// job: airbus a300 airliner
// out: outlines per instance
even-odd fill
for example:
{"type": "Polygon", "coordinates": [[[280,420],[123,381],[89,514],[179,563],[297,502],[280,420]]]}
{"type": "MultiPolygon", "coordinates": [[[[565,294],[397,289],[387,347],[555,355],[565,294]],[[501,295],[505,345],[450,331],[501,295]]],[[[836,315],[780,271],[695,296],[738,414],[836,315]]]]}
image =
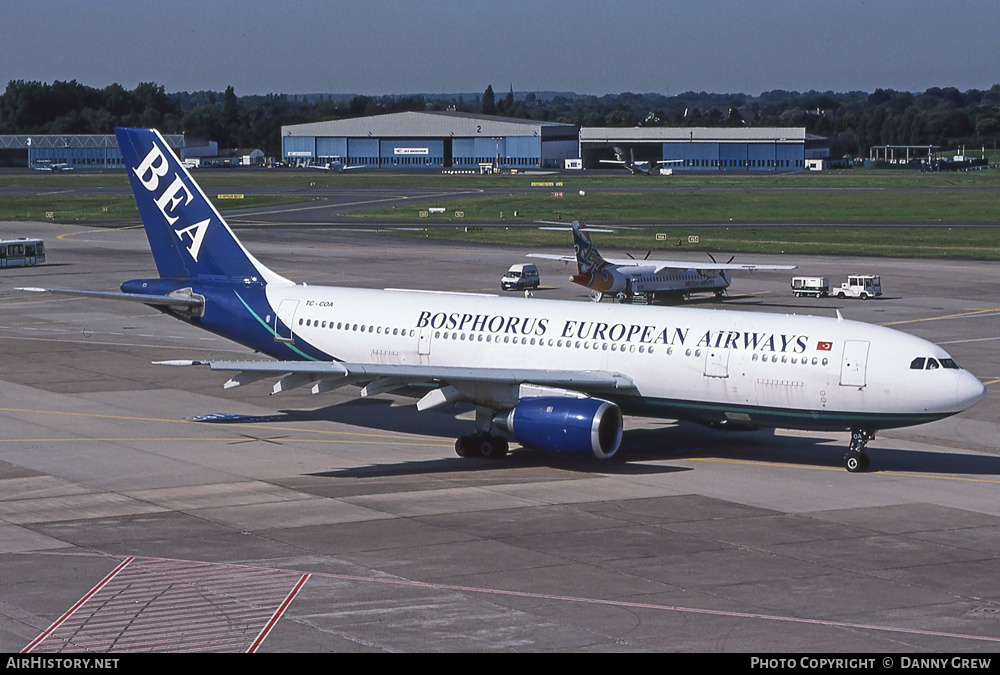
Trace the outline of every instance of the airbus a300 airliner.
{"type": "Polygon", "coordinates": [[[508,435],[527,447],[559,454],[609,458],[617,452],[622,436],[622,413],[687,420],[723,428],[779,427],[812,430],[850,430],[852,439],[844,463],[850,472],[868,469],[865,446],[878,430],[927,423],[964,411],[985,396],[985,386],[934,343],[888,328],[835,318],[669,307],[639,307],[436,292],[309,286],[290,281],[260,263],[243,246],[156,130],[121,128],[116,132],[159,276],[123,282],[120,293],[50,289],[26,289],[140,302],[253,349],[273,360],[163,362],[172,365],[200,365],[233,373],[226,388],[275,377],[274,393],[305,385],[315,393],[359,384],[362,397],[418,384],[426,387],[418,410],[461,400],[476,407],[475,431],[455,441],[460,456],[498,457],[508,453],[508,435]]]}

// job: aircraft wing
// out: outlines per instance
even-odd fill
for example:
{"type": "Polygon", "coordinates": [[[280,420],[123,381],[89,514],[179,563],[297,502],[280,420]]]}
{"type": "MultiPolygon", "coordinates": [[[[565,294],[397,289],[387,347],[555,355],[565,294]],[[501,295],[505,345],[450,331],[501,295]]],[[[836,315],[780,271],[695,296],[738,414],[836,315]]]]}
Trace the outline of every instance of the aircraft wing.
{"type": "MultiPolygon", "coordinates": [[[[650,267],[654,268],[653,274],[663,271],[676,269],[683,270],[691,269],[706,270],[745,270],[749,271],[762,270],[788,270],[797,269],[796,265],[766,265],[750,263],[703,263],[688,261],[674,261],[631,259],[606,259],[606,261],[614,265],[624,267],[650,267]]],[[[527,254],[527,257],[560,261],[566,263],[576,263],[576,256],[563,256],[552,254],[527,254]]]]}
{"type": "Polygon", "coordinates": [[[761,270],[788,270],[797,269],[796,265],[766,265],[750,263],[703,263],[691,261],[641,260],[627,259],[606,259],[610,263],[621,266],[649,266],[655,268],[654,274],[664,270],[679,269],[684,270],[688,269],[707,270],[746,270],[750,271],[761,270]]]}
{"type": "Polygon", "coordinates": [[[214,370],[236,372],[224,387],[230,388],[272,377],[280,377],[271,390],[275,393],[310,384],[314,394],[332,390],[350,384],[369,383],[360,391],[363,397],[411,384],[432,383],[439,385],[418,402],[418,409],[426,409],[455,400],[469,400],[460,391],[470,392],[477,386],[502,385],[512,386],[531,385],[572,389],[568,393],[620,390],[635,390],[633,379],[619,373],[593,370],[562,370],[427,366],[422,365],[353,363],[330,361],[317,362],[291,361],[174,360],[155,363],[172,366],[207,366],[214,370]]]}
{"type": "Polygon", "coordinates": [[[315,164],[306,166],[306,168],[331,172],[340,172],[352,170],[368,168],[364,165],[354,165],[332,164],[315,164]]]}

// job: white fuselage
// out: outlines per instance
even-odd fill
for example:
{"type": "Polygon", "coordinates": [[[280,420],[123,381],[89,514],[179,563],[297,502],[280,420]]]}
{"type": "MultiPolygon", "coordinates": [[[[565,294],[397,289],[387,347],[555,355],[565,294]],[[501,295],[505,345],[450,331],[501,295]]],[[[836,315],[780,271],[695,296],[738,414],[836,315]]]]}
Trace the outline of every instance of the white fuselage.
{"type": "Polygon", "coordinates": [[[635,383],[634,402],[669,401],[715,405],[723,421],[754,422],[757,409],[792,411],[783,427],[828,428],[830,417],[842,413],[883,416],[871,424],[877,428],[915,424],[928,419],[898,423],[897,416],[941,417],[966,409],[983,396],[983,386],[975,376],[960,368],[913,369],[914,358],[951,361],[946,352],[928,341],[884,327],[830,318],[668,307],[640,307],[426,292],[369,290],[296,285],[267,287],[268,301],[292,332],[292,344],[306,343],[344,362],[558,370],[599,370],[624,374],[635,383]]]}
{"type": "Polygon", "coordinates": [[[657,269],[651,266],[638,266],[633,268],[619,266],[618,270],[628,281],[628,287],[632,293],[676,293],[713,292],[725,290],[731,284],[728,276],[722,271],[710,271],[706,272],[696,269],[657,269]]]}

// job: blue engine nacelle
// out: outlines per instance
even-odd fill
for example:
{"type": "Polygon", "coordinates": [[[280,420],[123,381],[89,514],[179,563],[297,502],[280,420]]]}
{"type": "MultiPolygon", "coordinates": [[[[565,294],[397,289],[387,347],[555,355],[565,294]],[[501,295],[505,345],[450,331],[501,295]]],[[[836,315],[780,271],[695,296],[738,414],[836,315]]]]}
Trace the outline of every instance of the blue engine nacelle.
{"type": "Polygon", "coordinates": [[[493,424],[510,433],[523,445],[554,454],[578,456],[591,455],[599,459],[611,458],[617,451],[622,437],[623,428],[621,410],[612,403],[594,398],[539,397],[523,399],[511,410],[496,417],[493,424]]]}

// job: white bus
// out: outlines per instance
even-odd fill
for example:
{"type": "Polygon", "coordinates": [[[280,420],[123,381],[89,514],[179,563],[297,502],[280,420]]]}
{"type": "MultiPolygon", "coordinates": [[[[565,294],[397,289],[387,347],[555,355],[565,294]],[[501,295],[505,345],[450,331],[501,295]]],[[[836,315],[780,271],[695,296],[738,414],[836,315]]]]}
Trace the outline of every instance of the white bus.
{"type": "Polygon", "coordinates": [[[45,262],[45,249],[43,240],[39,239],[20,238],[18,239],[0,240],[0,268],[27,266],[38,264],[45,262]]]}

